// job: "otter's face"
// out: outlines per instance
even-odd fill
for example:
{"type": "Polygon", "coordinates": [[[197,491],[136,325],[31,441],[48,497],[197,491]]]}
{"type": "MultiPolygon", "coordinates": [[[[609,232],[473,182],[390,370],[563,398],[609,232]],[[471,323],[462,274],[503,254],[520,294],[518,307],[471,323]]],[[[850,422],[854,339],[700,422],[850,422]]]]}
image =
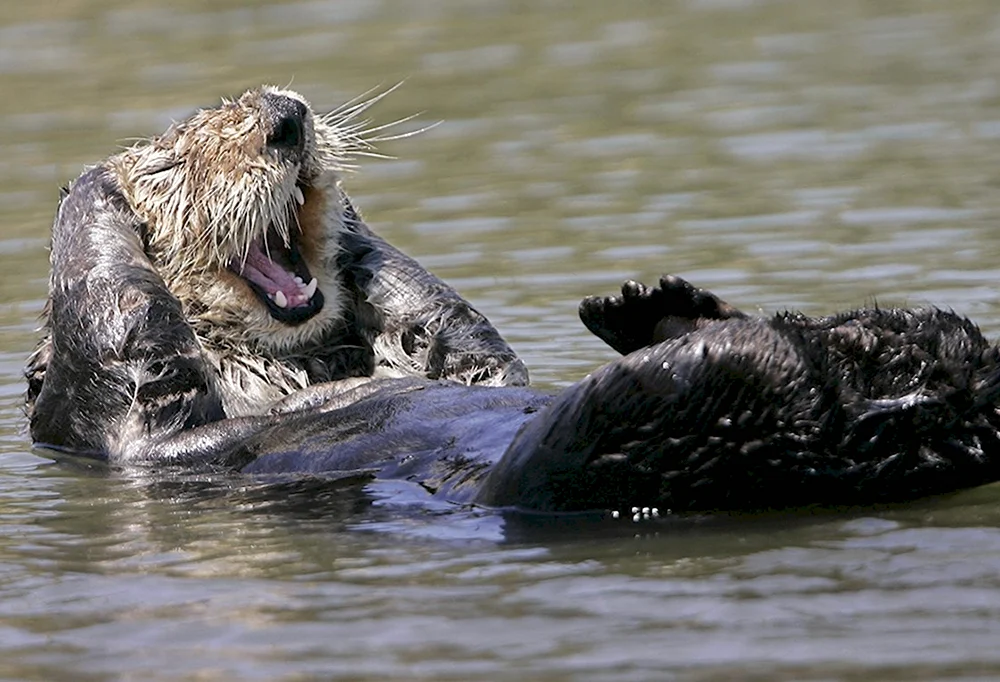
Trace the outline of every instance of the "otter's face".
{"type": "Polygon", "coordinates": [[[341,290],[334,264],[338,233],[343,227],[344,197],[340,189],[338,172],[351,151],[357,135],[315,117],[307,102],[294,92],[267,87],[248,91],[236,100],[197,113],[147,144],[130,149],[111,160],[129,200],[148,226],[147,244],[150,257],[203,335],[242,341],[279,352],[291,352],[338,320],[341,309],[341,290]]]}

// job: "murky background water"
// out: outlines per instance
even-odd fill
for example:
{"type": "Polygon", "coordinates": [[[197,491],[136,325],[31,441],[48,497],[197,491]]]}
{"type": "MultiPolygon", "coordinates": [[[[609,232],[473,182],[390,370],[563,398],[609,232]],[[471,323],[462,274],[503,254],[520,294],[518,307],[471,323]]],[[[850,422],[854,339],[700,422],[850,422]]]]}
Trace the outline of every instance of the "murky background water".
{"type": "Polygon", "coordinates": [[[442,126],[383,148],[397,159],[366,162],[348,184],[373,227],[456,286],[495,322],[526,360],[538,385],[560,387],[613,356],[576,321],[576,303],[583,295],[612,291],[623,278],[678,272],[747,309],[825,312],[869,302],[943,305],[972,315],[992,336],[1000,335],[1000,7],[990,0],[866,2],[862,0],[700,0],[614,3],[603,0],[337,0],[291,3],[109,2],[46,0],[0,6],[0,640],[0,678],[28,680],[321,679],[532,680],[862,680],[997,679],[1000,674],[1000,488],[993,486],[894,509],[826,515],[632,524],[630,520],[508,518],[440,507],[405,508],[406,492],[385,486],[273,490],[234,480],[126,481],[30,455],[20,412],[21,366],[32,345],[47,274],[45,245],[59,185],[134,138],[154,134],[193,109],[261,82],[290,84],[325,109],[378,85],[405,84],[372,112],[378,123],[418,112],[442,126]]]}

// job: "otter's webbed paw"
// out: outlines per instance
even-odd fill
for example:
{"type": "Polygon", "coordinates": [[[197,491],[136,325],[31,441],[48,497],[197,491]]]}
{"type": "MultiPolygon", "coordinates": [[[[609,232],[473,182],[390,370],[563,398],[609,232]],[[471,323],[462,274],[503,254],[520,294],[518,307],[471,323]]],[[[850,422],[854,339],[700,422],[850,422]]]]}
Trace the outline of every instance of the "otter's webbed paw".
{"type": "Polygon", "coordinates": [[[681,336],[693,330],[703,321],[746,317],[743,313],[706,290],[696,288],[684,279],[671,275],[660,277],[659,286],[650,288],[639,282],[628,280],[621,286],[621,296],[589,297],[580,302],[579,316],[589,330],[617,351],[625,355],[650,345],[681,336]]]}

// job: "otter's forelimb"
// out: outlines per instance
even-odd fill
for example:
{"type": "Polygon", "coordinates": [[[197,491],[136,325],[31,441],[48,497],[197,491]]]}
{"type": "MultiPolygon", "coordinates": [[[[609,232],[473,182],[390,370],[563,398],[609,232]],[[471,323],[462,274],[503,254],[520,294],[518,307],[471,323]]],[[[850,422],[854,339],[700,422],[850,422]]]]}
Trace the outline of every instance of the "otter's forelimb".
{"type": "MultiPolygon", "coordinates": [[[[52,234],[50,297],[45,337],[29,371],[45,380],[30,383],[27,404],[32,434],[37,444],[83,452],[103,453],[112,460],[124,462],[150,455],[180,433],[221,419],[224,415],[217,385],[177,299],[169,291],[148,260],[141,239],[144,228],[105,169],[98,167],[82,175],[71,187],[59,207],[52,234]]],[[[214,441],[237,436],[244,428],[234,424],[226,432],[213,435],[214,441]]],[[[184,448],[177,442],[171,448],[174,457],[180,457],[184,448]]],[[[202,443],[191,450],[204,451],[202,443]]]]}
{"type": "Polygon", "coordinates": [[[345,233],[341,237],[343,259],[340,264],[364,300],[357,315],[360,326],[375,331],[373,342],[377,363],[404,376],[424,376],[431,379],[446,379],[469,385],[502,386],[522,386],[528,384],[528,372],[525,366],[485,316],[468,303],[458,292],[373,232],[358,216],[353,207],[348,204],[345,233]]]}

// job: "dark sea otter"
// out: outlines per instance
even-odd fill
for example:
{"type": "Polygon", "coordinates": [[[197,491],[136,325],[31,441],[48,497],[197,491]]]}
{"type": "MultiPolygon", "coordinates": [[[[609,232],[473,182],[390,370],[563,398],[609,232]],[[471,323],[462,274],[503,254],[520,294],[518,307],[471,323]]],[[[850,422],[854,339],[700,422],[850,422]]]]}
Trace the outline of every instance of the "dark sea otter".
{"type": "Polygon", "coordinates": [[[318,117],[297,94],[265,87],[196,114],[155,139],[112,157],[74,181],[64,196],[53,227],[50,290],[43,337],[27,366],[27,408],[32,438],[38,446],[105,459],[116,465],[190,470],[233,469],[256,475],[366,476],[409,480],[437,496],[458,502],[549,511],[654,506],[675,511],[747,510],[902,501],[1000,479],[1000,350],[964,318],[939,310],[868,309],[819,319],[784,313],[768,320],[749,316],[678,278],[665,276],[654,289],[628,281],[619,296],[586,299],[579,310],[586,326],[624,355],[555,396],[528,389],[525,368],[488,322],[455,292],[368,230],[340,187],[340,169],[369,143],[353,123],[364,102],[318,117]]]}

